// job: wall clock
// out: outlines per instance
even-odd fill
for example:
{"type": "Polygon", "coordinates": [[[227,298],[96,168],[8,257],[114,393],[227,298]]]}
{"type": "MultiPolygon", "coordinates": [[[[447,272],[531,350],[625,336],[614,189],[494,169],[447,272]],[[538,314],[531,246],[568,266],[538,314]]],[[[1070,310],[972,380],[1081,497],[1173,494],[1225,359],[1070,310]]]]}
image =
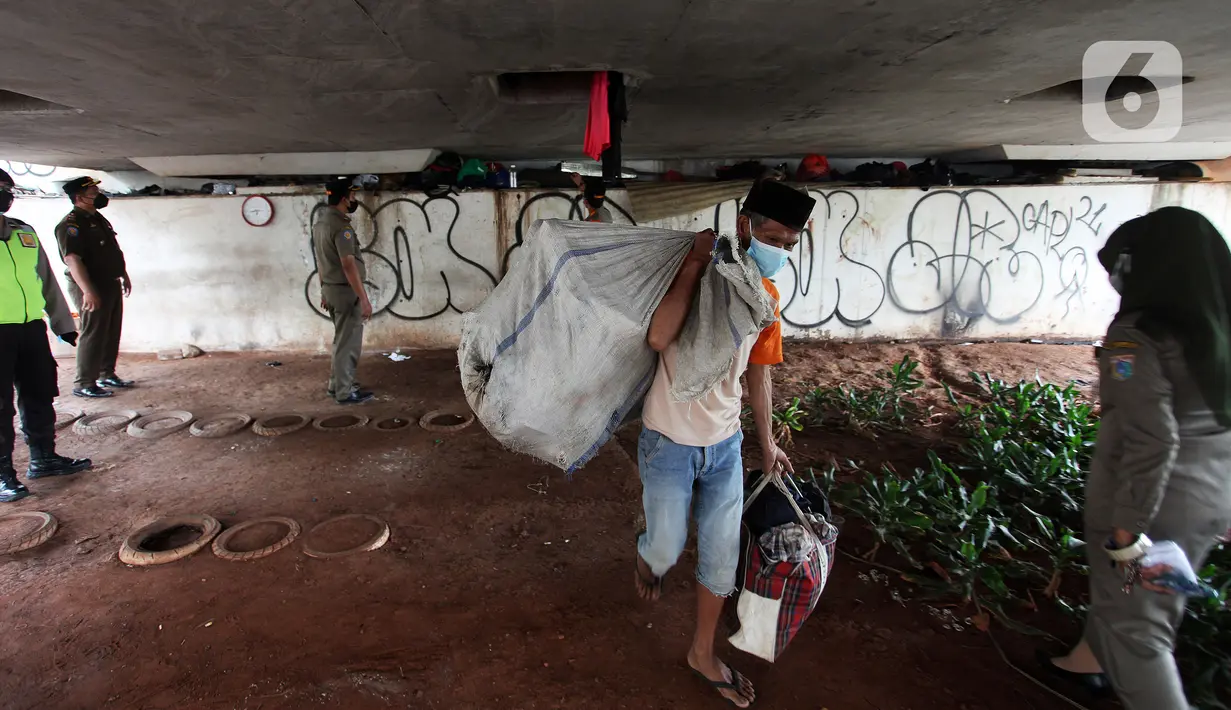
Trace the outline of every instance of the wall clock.
{"type": "Polygon", "coordinates": [[[247,197],[242,204],[241,211],[244,219],[250,226],[261,227],[268,225],[274,218],[274,209],[270,200],[263,196],[255,195],[247,197]]]}

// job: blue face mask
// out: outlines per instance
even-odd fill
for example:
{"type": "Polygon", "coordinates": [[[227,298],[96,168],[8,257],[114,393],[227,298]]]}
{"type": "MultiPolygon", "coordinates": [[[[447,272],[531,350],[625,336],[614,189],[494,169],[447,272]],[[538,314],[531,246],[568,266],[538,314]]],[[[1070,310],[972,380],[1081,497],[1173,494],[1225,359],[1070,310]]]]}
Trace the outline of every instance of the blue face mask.
{"type": "Polygon", "coordinates": [[[751,237],[748,253],[754,261],[763,277],[771,278],[787,264],[790,254],[787,250],[761,242],[754,237],[751,237]]]}

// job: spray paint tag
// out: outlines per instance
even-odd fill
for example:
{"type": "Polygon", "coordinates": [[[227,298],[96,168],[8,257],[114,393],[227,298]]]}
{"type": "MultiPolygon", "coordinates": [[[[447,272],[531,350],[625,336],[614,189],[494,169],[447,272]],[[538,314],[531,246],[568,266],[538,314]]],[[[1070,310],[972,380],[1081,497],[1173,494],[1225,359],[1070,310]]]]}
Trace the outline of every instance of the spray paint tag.
{"type": "Polygon", "coordinates": [[[1117,381],[1125,381],[1133,377],[1135,359],[1135,355],[1118,355],[1112,357],[1110,361],[1112,378],[1117,381]]]}

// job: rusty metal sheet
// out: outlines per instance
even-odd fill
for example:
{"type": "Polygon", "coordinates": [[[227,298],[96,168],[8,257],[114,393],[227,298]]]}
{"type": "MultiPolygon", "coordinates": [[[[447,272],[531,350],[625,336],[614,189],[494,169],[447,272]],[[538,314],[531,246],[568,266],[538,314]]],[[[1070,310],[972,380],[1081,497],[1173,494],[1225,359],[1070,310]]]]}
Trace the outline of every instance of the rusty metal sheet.
{"type": "Polygon", "coordinates": [[[702,211],[729,200],[743,198],[752,186],[753,180],[698,183],[643,183],[629,182],[626,187],[631,212],[638,223],[646,223],[702,211]]]}

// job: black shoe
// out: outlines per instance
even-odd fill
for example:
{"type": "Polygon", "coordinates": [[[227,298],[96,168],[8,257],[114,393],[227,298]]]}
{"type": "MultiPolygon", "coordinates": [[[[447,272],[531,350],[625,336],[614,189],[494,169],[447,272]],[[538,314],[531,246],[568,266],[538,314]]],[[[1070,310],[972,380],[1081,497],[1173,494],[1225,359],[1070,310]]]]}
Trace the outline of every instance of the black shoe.
{"type": "Polygon", "coordinates": [[[1107,676],[1103,673],[1079,673],[1066,670],[1054,665],[1051,655],[1042,649],[1037,649],[1035,655],[1036,661],[1049,676],[1062,679],[1084,690],[1097,698],[1110,697],[1113,693],[1113,689],[1107,676]]]}
{"type": "Polygon", "coordinates": [[[52,453],[48,456],[44,456],[36,459],[32,458],[30,462],[26,477],[31,480],[46,477],[72,475],[87,470],[92,467],[91,459],[73,459],[52,453]]]}
{"type": "Polygon", "coordinates": [[[375,395],[371,392],[359,390],[351,393],[349,397],[336,401],[340,404],[348,405],[353,404],[359,404],[367,402],[374,399],[375,395]]]}
{"type": "MultiPolygon", "coordinates": [[[[327,389],[327,396],[331,399],[336,399],[335,392],[333,389],[327,389]]],[[[352,392],[356,392],[360,391],[360,385],[356,382],[352,387],[352,392]]]]}
{"type": "Polygon", "coordinates": [[[113,392],[107,390],[100,386],[95,385],[86,387],[76,388],[72,390],[73,395],[80,397],[93,398],[104,398],[113,396],[113,392]]]}
{"type": "Polygon", "coordinates": [[[132,387],[135,383],[134,381],[124,380],[113,374],[102,377],[97,380],[97,386],[102,387],[127,388],[132,387]]]}
{"type": "Polygon", "coordinates": [[[29,490],[17,480],[16,473],[8,463],[0,464],[0,503],[13,502],[29,496],[29,490]]]}

